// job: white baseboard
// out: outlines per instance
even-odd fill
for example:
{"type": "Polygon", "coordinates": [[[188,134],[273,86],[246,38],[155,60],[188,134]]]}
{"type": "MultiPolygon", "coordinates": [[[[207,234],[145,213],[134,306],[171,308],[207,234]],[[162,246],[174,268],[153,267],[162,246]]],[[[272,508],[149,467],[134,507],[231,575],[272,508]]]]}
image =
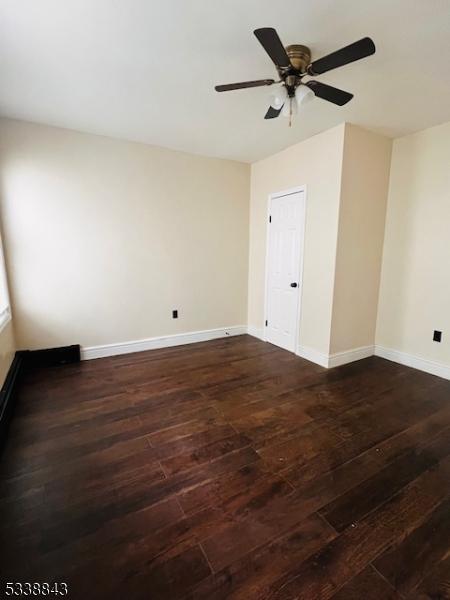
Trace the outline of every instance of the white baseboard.
{"type": "Polygon", "coordinates": [[[377,345],[375,348],[375,355],[391,361],[399,363],[409,367],[415,368],[434,375],[450,380],[450,366],[448,365],[420,357],[396,350],[377,345]]]}
{"type": "Polygon", "coordinates": [[[303,346],[298,346],[297,355],[302,357],[315,363],[327,368],[331,368],[346,364],[369,357],[373,355],[410,367],[450,380],[450,365],[448,365],[420,357],[396,350],[375,345],[376,346],[368,346],[328,355],[321,353],[314,349],[303,346]]]}
{"type": "Polygon", "coordinates": [[[330,368],[340,366],[346,364],[369,357],[374,355],[374,346],[366,346],[336,353],[329,355],[328,360],[328,367],[330,368]]]}
{"type": "Polygon", "coordinates": [[[134,341],[124,342],[88,347],[82,347],[81,352],[81,359],[86,360],[156,349],[200,342],[232,336],[247,334],[247,326],[232,326],[227,328],[222,328],[192,332],[173,335],[156,337],[134,341]]]}
{"type": "Polygon", "coordinates": [[[258,328],[253,326],[248,326],[247,331],[248,334],[261,340],[264,341],[264,334],[263,329],[258,328]]]}
{"type": "Polygon", "coordinates": [[[298,345],[296,354],[301,357],[305,359],[320,365],[328,369],[328,363],[329,359],[328,355],[320,352],[312,348],[298,345]]]}
{"type": "Polygon", "coordinates": [[[347,351],[330,354],[326,354],[305,346],[299,346],[297,350],[297,355],[326,368],[332,368],[346,364],[372,356],[374,353],[374,347],[372,346],[361,347],[347,351]]]}
{"type": "MultiPolygon", "coordinates": [[[[87,360],[149,350],[200,342],[232,336],[247,334],[262,340],[263,336],[263,330],[252,326],[248,327],[243,325],[157,337],[134,341],[88,347],[81,347],[81,360],[87,360]]],[[[450,380],[450,365],[441,363],[382,346],[377,345],[362,347],[329,355],[305,346],[298,346],[296,354],[299,356],[326,368],[332,368],[366,358],[373,355],[417,369],[450,380]]]]}

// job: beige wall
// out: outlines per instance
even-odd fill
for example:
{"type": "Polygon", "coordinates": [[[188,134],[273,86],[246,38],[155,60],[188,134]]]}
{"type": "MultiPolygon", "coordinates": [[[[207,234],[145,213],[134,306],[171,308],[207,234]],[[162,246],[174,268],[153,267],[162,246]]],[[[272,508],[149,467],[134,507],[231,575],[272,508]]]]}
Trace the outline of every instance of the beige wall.
{"type": "Polygon", "coordinates": [[[450,365],[450,173],[450,122],[394,141],[391,170],[376,340],[378,345],[397,350],[419,357],[450,365]],[[443,343],[432,342],[433,329],[443,330],[443,343]]]}
{"type": "Polygon", "coordinates": [[[0,333],[0,388],[3,384],[14,356],[16,348],[14,336],[13,325],[11,321],[9,321],[0,333]]]}
{"type": "Polygon", "coordinates": [[[388,192],[392,140],[350,124],[346,124],[345,133],[338,235],[330,351],[334,353],[374,345],[382,255],[387,196],[388,192]]]}
{"type": "Polygon", "coordinates": [[[2,218],[8,258],[17,343],[22,348],[48,347],[76,343],[87,346],[136,340],[155,336],[245,324],[247,314],[248,236],[250,167],[246,164],[185,154],[168,150],[50,127],[3,119],[0,123],[0,141],[2,218]],[[179,309],[180,319],[171,319],[171,309],[179,309]]]}
{"type": "MultiPolygon", "coordinates": [[[[449,365],[450,287],[447,271],[450,218],[450,123],[393,141],[392,159],[389,139],[345,123],[250,166],[245,164],[195,156],[147,146],[4,119],[0,123],[0,143],[2,216],[18,347],[31,348],[77,343],[90,346],[227,326],[249,324],[252,331],[263,332],[267,202],[269,194],[306,184],[307,188],[306,232],[299,345],[327,355],[373,344],[376,318],[376,344],[449,365]],[[432,343],[433,329],[444,331],[443,344],[432,343]],[[385,206],[390,168],[389,199],[385,225],[385,206]],[[180,310],[180,320],[170,318],[173,308],[180,310]]],[[[11,323],[0,335],[0,378],[6,374],[15,348],[11,323]]]]}
{"type": "Polygon", "coordinates": [[[329,353],[339,204],[344,134],[345,126],[343,124],[293,146],[269,158],[257,162],[252,165],[251,178],[249,275],[249,297],[248,326],[262,332],[264,320],[266,233],[267,205],[269,194],[302,185],[307,185],[305,247],[299,344],[322,353],[329,353]]]}

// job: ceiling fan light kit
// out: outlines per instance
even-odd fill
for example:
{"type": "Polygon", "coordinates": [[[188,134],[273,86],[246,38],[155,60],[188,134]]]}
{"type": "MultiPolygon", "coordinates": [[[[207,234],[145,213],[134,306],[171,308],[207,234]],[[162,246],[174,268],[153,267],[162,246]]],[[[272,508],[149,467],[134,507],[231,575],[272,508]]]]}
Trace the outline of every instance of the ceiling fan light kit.
{"type": "Polygon", "coordinates": [[[287,102],[283,105],[281,113],[283,117],[291,117],[296,114],[297,114],[298,110],[297,104],[294,99],[295,98],[289,98],[287,102]]]}
{"type": "Polygon", "coordinates": [[[271,96],[270,106],[277,110],[281,110],[288,96],[286,86],[282,85],[277,87],[272,93],[271,96]]]}
{"type": "Polygon", "coordinates": [[[295,92],[295,96],[298,106],[300,106],[308,103],[315,98],[315,94],[314,94],[313,90],[306,85],[302,84],[296,88],[295,92]]]}
{"type": "MultiPolygon", "coordinates": [[[[315,80],[302,81],[303,77],[308,76],[313,77],[371,55],[375,53],[375,44],[368,36],[315,61],[311,62],[311,50],[306,46],[297,44],[284,47],[275,29],[271,28],[260,28],[253,32],[273,62],[277,70],[280,85],[272,93],[269,108],[264,119],[272,119],[278,117],[280,113],[290,118],[290,125],[292,115],[296,113],[298,108],[311,101],[315,96],[342,107],[353,98],[352,94],[315,80]]],[[[277,82],[272,79],[259,80],[214,86],[217,92],[272,85],[277,82]]]]}

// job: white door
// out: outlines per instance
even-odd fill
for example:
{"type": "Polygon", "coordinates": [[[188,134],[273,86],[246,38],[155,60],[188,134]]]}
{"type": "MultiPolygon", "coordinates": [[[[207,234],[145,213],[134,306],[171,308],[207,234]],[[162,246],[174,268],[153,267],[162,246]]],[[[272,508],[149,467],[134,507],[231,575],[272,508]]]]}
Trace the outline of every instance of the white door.
{"type": "Polygon", "coordinates": [[[294,352],[297,338],[299,307],[299,302],[301,295],[301,283],[300,279],[304,231],[305,197],[304,190],[284,195],[272,196],[269,209],[269,230],[267,272],[266,319],[266,340],[287,350],[294,352]]]}

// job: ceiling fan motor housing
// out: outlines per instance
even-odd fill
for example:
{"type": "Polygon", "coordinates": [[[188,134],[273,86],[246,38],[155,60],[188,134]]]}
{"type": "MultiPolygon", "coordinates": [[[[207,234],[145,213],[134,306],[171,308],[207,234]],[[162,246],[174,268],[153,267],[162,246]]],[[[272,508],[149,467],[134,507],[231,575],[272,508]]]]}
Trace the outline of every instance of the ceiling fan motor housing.
{"type": "Polygon", "coordinates": [[[307,46],[295,44],[296,45],[290,45],[286,47],[286,52],[289,57],[291,63],[295,70],[302,73],[306,73],[307,68],[311,61],[311,51],[307,46]]]}

